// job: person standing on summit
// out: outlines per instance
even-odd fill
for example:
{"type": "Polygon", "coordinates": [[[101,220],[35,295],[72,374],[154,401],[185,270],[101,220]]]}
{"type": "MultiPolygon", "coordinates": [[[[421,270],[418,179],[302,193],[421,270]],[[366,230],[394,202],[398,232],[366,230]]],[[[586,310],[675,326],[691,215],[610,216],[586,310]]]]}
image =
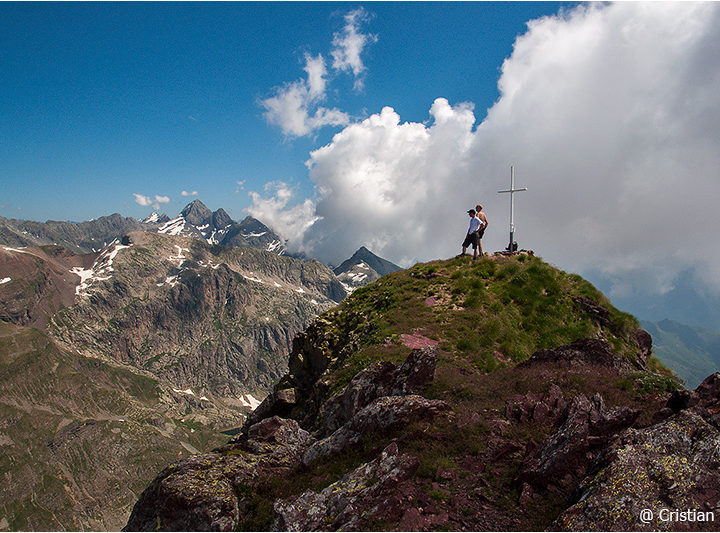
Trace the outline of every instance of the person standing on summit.
{"type": "Polygon", "coordinates": [[[481,221],[482,225],[481,229],[478,232],[478,246],[479,254],[482,258],[483,253],[481,240],[488,225],[488,220],[484,212],[482,211],[483,207],[481,204],[477,204],[475,208],[476,210],[476,217],[481,221]]]}
{"type": "Polygon", "coordinates": [[[471,217],[468,231],[465,239],[462,244],[462,255],[466,255],[467,246],[472,245],[474,250],[473,259],[477,259],[478,249],[478,233],[482,226],[482,222],[476,217],[476,213],[474,209],[467,210],[467,214],[471,217]]]}

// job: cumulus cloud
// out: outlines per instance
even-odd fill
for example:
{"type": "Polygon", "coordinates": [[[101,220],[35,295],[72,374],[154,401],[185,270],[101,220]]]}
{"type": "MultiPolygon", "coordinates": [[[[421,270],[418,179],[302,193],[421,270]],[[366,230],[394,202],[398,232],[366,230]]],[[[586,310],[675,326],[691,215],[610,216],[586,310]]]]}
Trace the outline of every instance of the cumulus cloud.
{"type": "MultiPolygon", "coordinates": [[[[508,238],[508,196],[496,192],[508,188],[510,164],[516,168],[516,185],[530,189],[516,198],[516,237],[521,247],[526,247],[563,268],[581,272],[593,269],[618,280],[616,290],[670,291],[679,272],[691,270],[720,291],[720,249],[715,245],[720,219],[715,203],[720,196],[720,150],[720,32],[720,5],[713,3],[595,3],[529,22],[527,32],[517,38],[512,54],[503,64],[499,81],[500,97],[479,125],[470,104],[454,104],[439,97],[432,105],[428,124],[403,122],[391,107],[344,128],[326,145],[311,153],[307,164],[318,196],[299,213],[307,227],[296,245],[336,263],[364,244],[384,257],[404,265],[458,253],[467,222],[466,209],[483,202],[491,224],[484,240],[487,251],[506,247],[508,238]]],[[[253,201],[269,210],[273,204],[259,195],[253,201]]]]}
{"type": "Polygon", "coordinates": [[[318,104],[325,98],[326,74],[325,62],[321,55],[314,58],[307,54],[305,58],[307,79],[301,79],[275,89],[275,95],[261,101],[261,105],[265,110],[264,116],[269,123],[280,127],[285,135],[290,138],[305,136],[324,126],[333,126],[344,125],[349,122],[349,115],[337,109],[329,109],[318,104]]]}
{"type": "MultiPolygon", "coordinates": [[[[345,126],[351,121],[349,115],[337,108],[331,108],[321,105],[327,99],[327,87],[330,78],[324,57],[320,54],[313,56],[307,53],[304,55],[306,77],[273,89],[271,96],[258,102],[264,110],[264,116],[268,123],[280,127],[287,138],[295,138],[310,135],[324,126],[345,126]]],[[[345,25],[342,31],[334,35],[331,53],[333,57],[332,69],[344,72],[351,72],[355,77],[355,89],[361,88],[363,83],[363,74],[366,69],[360,56],[366,45],[375,41],[375,36],[363,34],[359,31],[361,23],[369,17],[363,8],[359,8],[344,16],[345,25]]]]}
{"type": "Polygon", "coordinates": [[[334,34],[331,53],[333,60],[333,68],[340,71],[351,72],[356,79],[355,84],[356,89],[362,88],[364,81],[362,76],[366,68],[362,60],[361,55],[366,46],[377,41],[377,36],[370,34],[363,34],[360,30],[360,25],[369,18],[368,13],[360,7],[344,15],[345,25],[342,31],[334,34]]]}
{"type": "Polygon", "coordinates": [[[319,217],[314,214],[315,206],[312,200],[308,199],[289,207],[289,205],[296,195],[291,186],[282,181],[274,181],[265,185],[264,189],[265,197],[256,192],[248,192],[253,204],[247,209],[250,215],[260,220],[286,239],[290,239],[296,246],[295,250],[299,250],[302,237],[307,230],[319,217]]]}
{"type": "Polygon", "coordinates": [[[135,193],[133,193],[134,199],[134,201],[138,204],[143,207],[148,206],[152,204],[152,199],[149,197],[141,194],[135,193]]]}
{"type": "Polygon", "coordinates": [[[181,193],[181,196],[185,197],[194,196],[198,196],[198,191],[195,190],[191,191],[187,191],[183,190],[181,193]]]}
{"type": "Polygon", "coordinates": [[[134,201],[139,205],[144,207],[151,206],[156,210],[160,208],[160,204],[166,204],[170,202],[170,198],[168,196],[156,195],[155,194],[154,199],[148,196],[136,193],[133,193],[134,201]]]}

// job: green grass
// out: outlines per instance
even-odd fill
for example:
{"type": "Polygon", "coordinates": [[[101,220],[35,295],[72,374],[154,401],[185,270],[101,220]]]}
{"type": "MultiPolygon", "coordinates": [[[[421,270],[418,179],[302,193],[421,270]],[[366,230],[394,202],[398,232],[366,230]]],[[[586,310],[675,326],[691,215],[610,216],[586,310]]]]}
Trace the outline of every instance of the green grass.
{"type": "MultiPolygon", "coordinates": [[[[407,270],[390,274],[352,294],[332,314],[334,328],[343,331],[353,330],[354,323],[364,322],[370,331],[362,337],[359,348],[349,360],[342,359],[333,367],[331,381],[342,387],[360,369],[375,360],[388,359],[388,343],[398,345],[399,334],[420,331],[422,335],[442,341],[440,348],[466,360],[480,372],[491,372],[499,367],[525,360],[539,349],[553,348],[583,338],[596,336],[601,328],[575,301],[582,296],[609,310],[610,325],[604,328],[604,335],[618,354],[630,360],[637,358],[638,350],[630,341],[630,335],[639,325],[635,318],[614,308],[603,294],[579,276],[566,273],[531,255],[517,258],[487,257],[474,262],[463,258],[419,264],[407,270]],[[438,300],[437,305],[428,305],[424,302],[430,295],[438,300]]],[[[393,359],[405,356],[409,351],[401,348],[393,353],[393,359]]]]}

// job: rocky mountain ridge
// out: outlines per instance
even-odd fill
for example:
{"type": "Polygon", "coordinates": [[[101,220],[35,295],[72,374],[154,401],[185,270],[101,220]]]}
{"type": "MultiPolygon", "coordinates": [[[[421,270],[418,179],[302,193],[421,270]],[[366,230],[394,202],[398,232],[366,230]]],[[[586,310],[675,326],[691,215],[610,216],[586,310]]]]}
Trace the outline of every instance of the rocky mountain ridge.
{"type": "Polygon", "coordinates": [[[351,257],[332,270],[336,275],[347,291],[349,293],[376,280],[383,275],[400,270],[400,267],[386,260],[379,257],[371,252],[365,246],[361,246],[351,257]]]}
{"type": "MultiPolygon", "coordinates": [[[[531,256],[485,258],[474,263],[465,258],[420,264],[357,290],[336,308],[324,314],[294,340],[287,373],[247,421],[239,437],[212,452],[172,464],[142,493],[126,530],[471,530],[648,530],[685,527],[678,521],[661,522],[658,511],[668,505],[713,513],[720,482],[711,451],[720,440],[716,413],[720,407],[719,377],[713,375],[695,391],[687,391],[652,357],[651,338],[633,317],[615,310],[606,298],[580,277],[560,272],[531,256]],[[638,512],[645,507],[655,512],[654,520],[643,522],[638,512]]],[[[693,529],[714,529],[713,522],[693,523],[693,529]]]]}
{"type": "Polygon", "coordinates": [[[218,430],[237,427],[286,368],[291,339],[319,313],[333,306],[347,294],[330,270],[316,261],[301,261],[259,249],[211,245],[201,239],[137,230],[111,242],[99,252],[77,255],[57,246],[15,248],[0,245],[2,327],[9,333],[0,335],[0,357],[8,360],[1,366],[0,409],[4,421],[15,421],[0,431],[6,485],[0,489],[5,504],[7,527],[14,529],[117,529],[125,522],[136,495],[160,467],[178,457],[219,445],[223,438],[218,430]],[[33,468],[34,458],[46,466],[33,468]]]}

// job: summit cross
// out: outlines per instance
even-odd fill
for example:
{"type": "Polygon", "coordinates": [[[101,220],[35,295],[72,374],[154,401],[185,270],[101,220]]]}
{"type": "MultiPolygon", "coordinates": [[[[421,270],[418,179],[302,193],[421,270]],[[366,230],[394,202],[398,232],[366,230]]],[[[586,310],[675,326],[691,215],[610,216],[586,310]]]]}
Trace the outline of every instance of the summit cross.
{"type": "Polygon", "coordinates": [[[515,188],[514,183],[514,168],[512,165],[510,168],[511,181],[509,190],[502,190],[497,193],[510,193],[510,239],[507,251],[511,253],[517,250],[517,243],[514,242],[514,233],[515,229],[514,220],[514,193],[518,192],[527,191],[527,188],[515,188]]]}

